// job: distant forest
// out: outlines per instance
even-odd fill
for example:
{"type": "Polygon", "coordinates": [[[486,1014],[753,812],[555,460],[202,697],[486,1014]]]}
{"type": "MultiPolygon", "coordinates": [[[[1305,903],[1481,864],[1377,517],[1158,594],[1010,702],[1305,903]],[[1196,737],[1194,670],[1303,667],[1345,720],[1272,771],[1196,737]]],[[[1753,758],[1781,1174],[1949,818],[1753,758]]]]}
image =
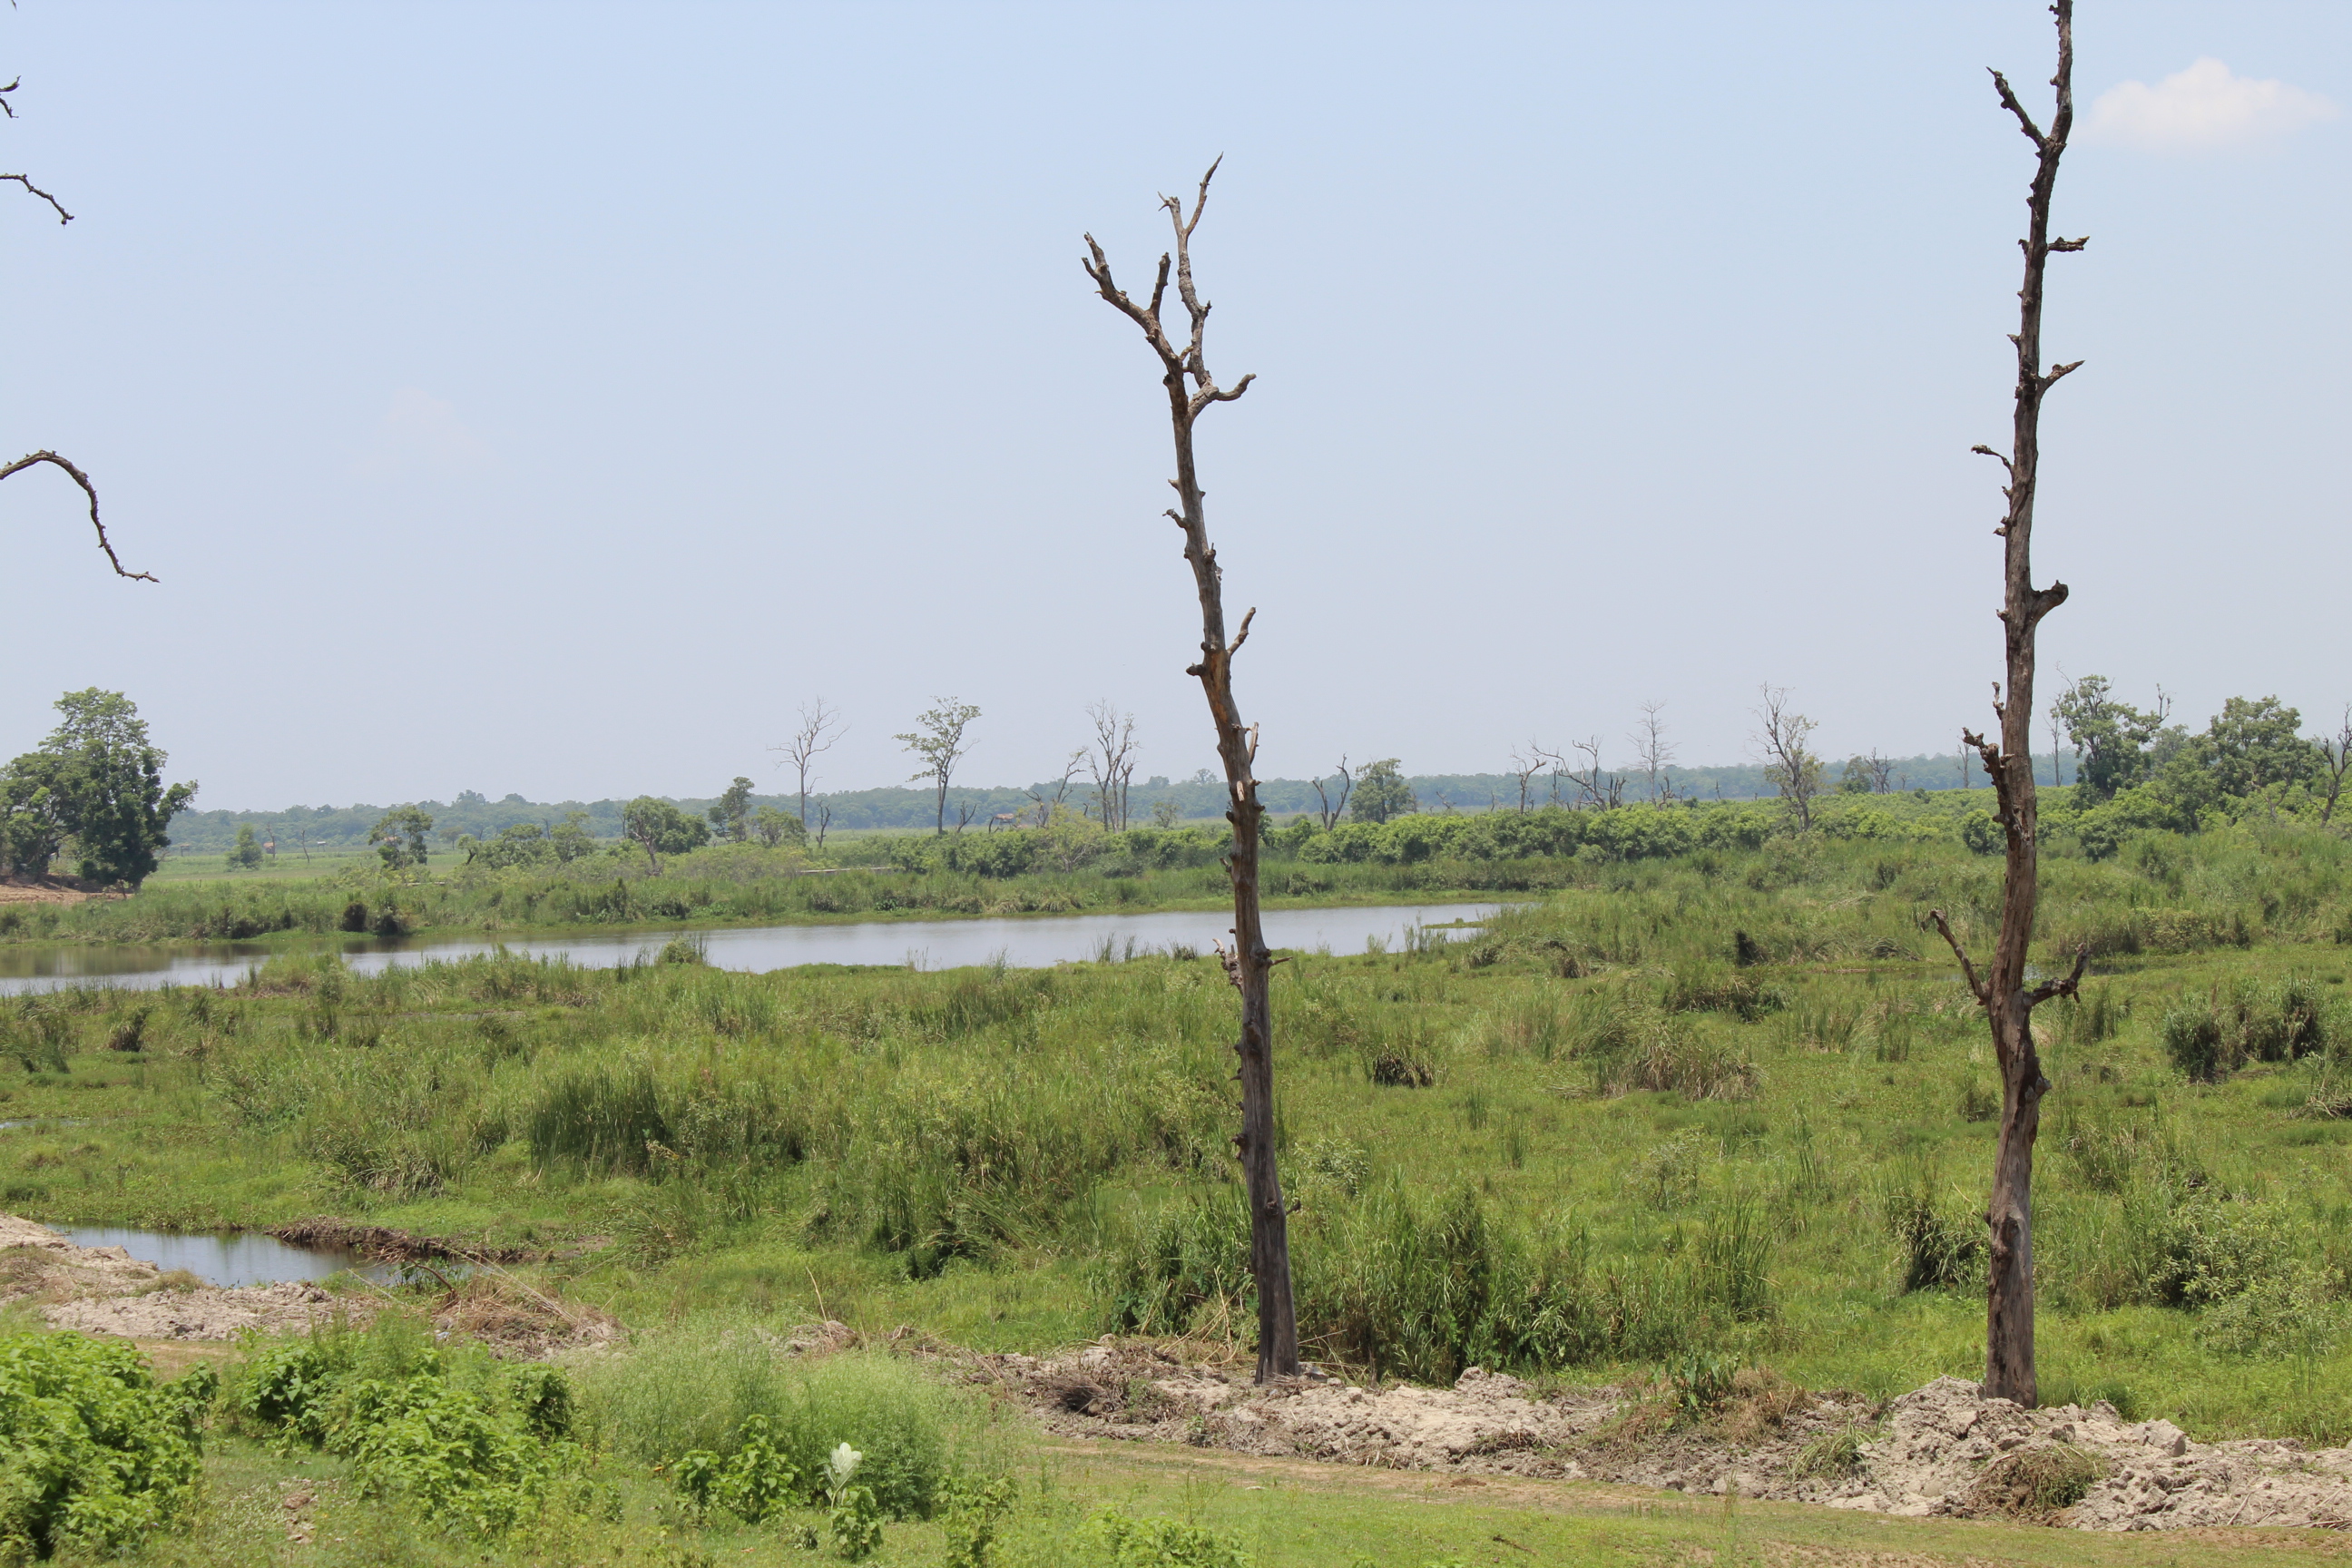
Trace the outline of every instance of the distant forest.
{"type": "MultiPolygon", "coordinates": [[[[220,853],[232,847],[241,826],[277,842],[279,857],[299,856],[300,845],[334,850],[360,847],[387,810],[415,804],[434,818],[434,838],[453,844],[461,833],[484,841],[521,822],[558,825],[573,813],[584,814],[584,826],[600,839],[618,839],[625,801],[535,803],[511,793],[495,801],[467,790],[454,800],[289,807],[278,811],[188,811],[170,824],[173,854],[220,853]]],[[[929,788],[885,787],[811,795],[812,830],[820,799],[831,808],[830,830],[913,830],[933,827],[938,798],[929,788]]],[[[1520,783],[1515,774],[1406,775],[1420,811],[1478,812],[1518,807],[1520,783]]],[[[1225,805],[1225,785],[1204,770],[1184,781],[1154,776],[1131,786],[1132,815],[1146,823],[1160,802],[1171,802],[1180,819],[1221,818],[1225,805]]],[[[1703,800],[1765,798],[1778,795],[1760,764],[1672,769],[1671,783],[1676,797],[1703,800]]],[[[961,808],[970,807],[970,831],[982,831],[997,814],[1034,812],[1037,798],[1055,799],[1060,780],[1024,787],[950,788],[947,817],[951,830],[961,808]]],[[[1914,756],[1886,763],[1893,788],[1940,790],[1985,785],[1981,764],[1948,754],[1914,756]]],[[[1260,798],[1276,819],[1316,812],[1319,799],[1310,780],[1261,780],[1260,798]]],[[[1564,776],[1544,773],[1529,784],[1529,804],[1577,801],[1577,786],[1564,776]]],[[[2042,784],[2074,783],[2077,760],[2069,752],[2055,759],[2063,777],[2053,777],[2051,753],[2037,758],[2037,777],[2042,784]]],[[[1646,777],[1622,771],[1603,775],[1631,802],[1647,798],[1646,777]]],[[[1093,786],[1083,778],[1070,781],[1063,798],[1075,810],[1089,804],[1093,786]]],[[[753,795],[751,802],[797,813],[796,795],[753,795]]],[[[675,798],[679,809],[700,817],[719,797],[675,798]]],[[[1827,784],[1833,788],[1841,764],[1829,764],[1827,784]]]]}

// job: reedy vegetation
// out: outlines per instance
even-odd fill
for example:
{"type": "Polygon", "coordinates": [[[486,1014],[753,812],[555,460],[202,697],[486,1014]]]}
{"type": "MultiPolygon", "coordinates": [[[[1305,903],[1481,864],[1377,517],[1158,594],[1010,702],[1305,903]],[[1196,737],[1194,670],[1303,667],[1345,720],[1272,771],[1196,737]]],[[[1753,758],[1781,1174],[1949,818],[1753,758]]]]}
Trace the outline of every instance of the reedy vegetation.
{"type": "MultiPolygon", "coordinates": [[[[1229,1009],[1213,961],[1157,956],[1042,971],[721,973],[684,962],[597,973],[496,957],[356,979],[329,957],[278,959],[249,986],[141,994],[81,992],[8,1005],[6,1114],[98,1119],[0,1134],[0,1204],[43,1216],[198,1226],[277,1222],[325,1210],[524,1246],[601,1234],[614,1244],[553,1267],[572,1289],[632,1315],[730,1309],[888,1318],[969,1342],[1027,1347],[1119,1325],[1218,1335],[1248,1321],[1230,1155],[1229,1009]]],[[[1973,1010],[1918,916],[1941,906],[1966,930],[1993,920],[1998,867],[1931,836],[1839,839],[1814,837],[1637,860],[1559,858],[1559,891],[1464,941],[1357,956],[1301,955],[1277,972],[1289,1074],[1279,1109],[1308,1352],[1395,1374],[1446,1378],[1468,1362],[1591,1373],[1719,1351],[1769,1359],[1793,1376],[1889,1392],[1969,1364],[1976,1345],[1990,1074],[1973,1010]]],[[[2327,1398],[2352,1253],[2352,1201],[2335,1150],[2351,1126],[2340,936],[2352,935],[2352,849],[2332,834],[2256,823],[2189,837],[2143,834],[2106,860],[2045,860],[2045,943],[2103,954],[2085,999],[2044,1019],[2054,1081],[2040,1280],[2052,1398],[2095,1391],[2201,1427],[2345,1435],[2327,1398]]]]}

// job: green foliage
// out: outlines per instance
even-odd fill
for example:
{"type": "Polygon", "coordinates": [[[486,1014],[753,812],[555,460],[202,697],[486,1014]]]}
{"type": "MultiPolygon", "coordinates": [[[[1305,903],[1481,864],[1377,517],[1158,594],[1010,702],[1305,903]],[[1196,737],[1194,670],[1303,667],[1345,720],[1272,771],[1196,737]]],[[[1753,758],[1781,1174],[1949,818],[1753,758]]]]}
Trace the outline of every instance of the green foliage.
{"type": "Polygon", "coordinates": [[[624,810],[623,826],[625,836],[645,851],[653,874],[660,875],[659,854],[685,854],[710,841],[709,827],[701,820],[688,816],[668,802],[646,795],[634,798],[624,810]]]}
{"type": "Polygon", "coordinates": [[[371,828],[366,841],[376,849],[386,870],[396,872],[425,866],[429,851],[428,837],[435,823],[431,815],[411,805],[390,811],[371,828]]]}
{"type": "Polygon", "coordinates": [[[1959,827],[1962,841],[1972,854],[1989,856],[2004,854],[2006,847],[2006,833],[1999,819],[1990,812],[1979,810],[1970,812],[1961,818],[1959,827]]]}
{"type": "Polygon", "coordinates": [[[1350,799],[1349,813],[1355,823],[1381,825],[1419,811],[1419,802],[1402,773],[1400,759],[1391,758],[1372,762],[1357,776],[1350,799]]]}
{"type": "Polygon", "coordinates": [[[158,1385],[136,1348],[121,1341],[95,1341],[69,1333],[0,1335],[0,1561],[47,1556],[68,1544],[106,1553],[134,1550],[152,1531],[184,1521],[202,1492],[202,1426],[217,1381],[205,1367],[174,1384],[158,1385]]]}
{"type": "Polygon", "coordinates": [[[18,874],[41,876],[68,835],[77,847],[77,874],[89,882],[138,886],[156,869],[158,853],[169,845],[168,826],[197,793],[194,782],[164,787],[160,777],[167,754],[152,744],[134,703],[122,694],[93,688],[63,695],[55,705],[63,719],[37,752],[16,758],[0,776],[0,851],[18,874]]]}
{"type": "Polygon", "coordinates": [[[751,835],[752,816],[751,798],[755,788],[752,779],[738,775],[707,812],[707,818],[714,833],[736,843],[747,842],[751,835]]]}
{"type": "Polygon", "coordinates": [[[1255,1559],[1243,1549],[1234,1535],[1166,1518],[1135,1518],[1117,1509],[1106,1509],[1093,1515],[1077,1531],[1077,1545],[1103,1568],[1254,1568],[1255,1559]]]}
{"type": "Polygon", "coordinates": [[[257,868],[263,864],[264,854],[251,824],[242,824],[239,827],[236,843],[226,858],[228,868],[232,870],[249,870],[257,868]]]}
{"type": "Polygon", "coordinates": [[[1968,1214],[1961,1202],[1938,1190],[1934,1166],[1920,1163],[1913,1167],[1906,1183],[1887,1193],[1883,1204],[1883,1220],[1895,1244],[1900,1292],[1962,1287],[1977,1279],[1986,1247],[1986,1223],[1980,1215],[1968,1214]]]}
{"type": "Polygon", "coordinates": [[[586,1455],[570,1440],[573,1399],[564,1374],[548,1366],[506,1367],[479,1351],[436,1345],[416,1321],[387,1310],[362,1331],[329,1324],[309,1334],[273,1338],[249,1334],[230,1393],[232,1406],[248,1426],[285,1445],[307,1445],[348,1458],[362,1495],[405,1497],[427,1518],[482,1536],[501,1535],[536,1517],[552,1500],[594,1504],[597,1489],[585,1480],[586,1455]]]}
{"type": "Polygon", "coordinates": [[[751,832],[765,848],[775,849],[787,844],[797,845],[804,843],[807,837],[805,826],[796,815],[782,811],[772,805],[761,805],[753,811],[750,819],[751,832]]]}
{"type": "MultiPolygon", "coordinates": [[[[807,1361],[790,1357],[763,1332],[705,1320],[645,1336],[635,1350],[582,1369],[579,1393],[581,1418],[617,1452],[647,1464],[677,1467],[688,1453],[700,1452],[714,1502],[738,1456],[756,1441],[761,1453],[754,1473],[772,1489],[790,1469],[793,1501],[814,1504],[823,1493],[833,1451],[845,1442],[861,1454],[856,1479],[883,1518],[927,1518],[939,1508],[952,1476],[977,1474],[994,1464],[969,1396],[943,1386],[919,1368],[887,1355],[846,1352],[807,1361]]],[[[771,1509],[786,1495],[771,1489],[771,1509]]]]}
{"type": "Polygon", "coordinates": [[[757,1523],[774,1512],[805,1500],[809,1490],[787,1455],[773,1441],[766,1415],[751,1415],[733,1435],[731,1454],[698,1449],[682,1454],[668,1468],[678,1488],[701,1509],[720,1508],[751,1523],[757,1523]]]}
{"type": "Polygon", "coordinates": [[[2202,1001],[2188,1001],[2166,1013],[2161,1025],[2164,1049],[2175,1067],[2192,1079],[2210,1081],[2220,1079],[2250,1062],[2283,1062],[2326,1050],[2339,1027],[2332,1020],[2333,1007],[2324,1001],[2319,988],[2305,979],[2291,975],[2268,985],[2242,983],[2226,990],[2216,986],[2202,1001]]]}

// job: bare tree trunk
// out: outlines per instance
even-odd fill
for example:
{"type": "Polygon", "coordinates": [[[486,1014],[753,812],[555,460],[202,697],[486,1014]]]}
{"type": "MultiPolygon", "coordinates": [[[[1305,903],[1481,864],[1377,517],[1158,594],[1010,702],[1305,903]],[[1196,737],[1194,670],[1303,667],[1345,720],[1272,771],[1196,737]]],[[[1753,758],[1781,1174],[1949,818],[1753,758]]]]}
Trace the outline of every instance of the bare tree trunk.
{"type": "Polygon", "coordinates": [[[2005,459],[1981,445],[1972,449],[2002,461],[2008,472],[2004,572],[2005,687],[1995,690],[2000,741],[1963,731],[1987,768],[2007,837],[2001,913],[1991,964],[1979,976],[1939,910],[1932,918],[1960,961],[1964,976],[1986,1013],[2003,1083],[2003,1103],[1988,1218],[1990,1228],[1986,1394],[2031,1406],[2037,1402],[2032,1235],[2032,1185],[2040,1101],[2049,1089],[2030,1029],[2032,1008],[2053,996],[2075,994],[2087,953],[2078,952],[2070,976],[2026,990],[2025,979],[2037,902],[2037,797],[2030,741],[2038,622],[2068,597],[2064,584],[2037,591],[2032,584],[2030,549],[2038,468],[2038,418],[2047,390],[2082,362],[2042,368],[2041,335],[2045,264],[2050,252],[2080,250],[2085,240],[2051,240],[2048,219],[2054,180],[2071,128],[2072,0],[2057,0],[2052,7],[2058,32],[2055,113],[2047,134],[2037,127],[2000,71],[1992,72],[2000,100],[2038,150],[2038,165],[2031,189],[2021,310],[2012,455],[2005,459]]]}
{"type": "Polygon", "coordinates": [[[1216,163],[1202,178],[1189,220],[1180,198],[1161,198],[1174,227],[1177,292],[1190,317],[1190,342],[1180,350],[1167,335],[1160,319],[1171,259],[1163,254],[1149,307],[1139,307],[1115,285],[1105,253],[1088,234],[1090,259],[1083,264],[1103,299],[1138,324],[1161,362],[1171,419],[1181,509],[1166,512],[1185,533],[1184,555],[1192,569],[1202,617],[1202,658],[1186,672],[1202,680],[1228,784],[1233,840],[1228,867],[1234,903],[1234,949],[1220,953],[1241,998],[1240,1068],[1243,1127],[1235,1141],[1244,1164],[1252,1226],[1251,1261],[1258,1299],[1257,1383],[1299,1372],[1299,1358],[1284,1205],[1275,1159],[1270,978],[1274,959],[1263,938],[1258,877],[1259,835],[1263,814],[1253,773],[1257,731],[1243,721],[1232,688],[1232,660],[1246,640],[1255,608],[1244,615],[1239,630],[1228,643],[1219,566],[1208,536],[1193,449],[1192,426],[1210,405],[1240,397],[1254,377],[1246,374],[1230,389],[1220,389],[1204,364],[1202,340],[1210,308],[1196,294],[1189,256],[1189,238],[1200,217],[1216,163]]]}

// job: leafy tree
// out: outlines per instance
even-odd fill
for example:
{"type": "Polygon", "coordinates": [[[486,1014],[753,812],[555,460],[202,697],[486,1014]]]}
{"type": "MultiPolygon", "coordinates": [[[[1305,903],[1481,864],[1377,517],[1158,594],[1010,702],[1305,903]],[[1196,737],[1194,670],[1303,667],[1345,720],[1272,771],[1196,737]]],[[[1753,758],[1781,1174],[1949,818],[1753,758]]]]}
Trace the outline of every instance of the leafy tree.
{"type": "Polygon", "coordinates": [[[751,835],[751,798],[754,787],[751,779],[739,775],[707,813],[709,824],[716,834],[734,842],[746,842],[751,835]]]}
{"type": "Polygon", "coordinates": [[[567,814],[565,821],[548,831],[548,841],[559,864],[568,864],[593,851],[596,847],[594,837],[586,826],[590,816],[584,811],[574,811],[567,814]]]}
{"type": "Polygon", "coordinates": [[[1391,758],[1369,763],[1354,780],[1350,814],[1354,820],[1377,824],[1418,811],[1418,802],[1402,773],[1400,759],[1391,758]]]}
{"type": "Polygon", "coordinates": [[[371,828],[366,842],[376,848],[387,869],[397,871],[412,867],[422,868],[427,861],[428,847],[427,837],[434,826],[434,818],[416,805],[408,805],[388,812],[371,828]]]}
{"type": "Polygon", "coordinates": [[[54,755],[37,752],[16,759],[0,776],[0,861],[10,874],[35,879],[46,876],[70,832],[71,762],[54,755]]]}
{"type": "Polygon", "coordinates": [[[667,801],[644,795],[632,800],[624,809],[623,823],[625,836],[646,850],[653,875],[660,875],[659,853],[683,854],[709,843],[710,833],[705,822],[684,812],[667,801]]]}
{"type": "Polygon", "coordinates": [[[2199,749],[2221,795],[2242,799],[2253,797],[2272,786],[2310,782],[2324,770],[2319,747],[2299,735],[2300,712],[2270,696],[2260,699],[2230,698],[2210,722],[2199,749]]]}
{"type": "Polygon", "coordinates": [[[468,863],[495,869],[539,864],[553,857],[554,851],[548,830],[539,823],[518,823],[502,829],[494,838],[474,845],[468,852],[468,863]]]}
{"type": "Polygon", "coordinates": [[[752,815],[751,820],[751,832],[763,846],[772,849],[787,842],[798,844],[806,841],[806,828],[799,817],[771,805],[761,805],[752,815]]]}
{"type": "Polygon", "coordinates": [[[967,752],[961,741],[970,721],[981,716],[981,709],[951,698],[934,698],[937,707],[918,716],[919,731],[893,736],[903,742],[906,750],[919,756],[923,764],[908,782],[931,784],[935,786],[937,834],[943,837],[946,799],[954,766],[967,752]]]}
{"type": "Polygon", "coordinates": [[[226,855],[227,867],[233,870],[241,869],[249,870],[257,868],[263,863],[263,853],[251,824],[240,824],[233,848],[226,855]]]}
{"type": "Polygon", "coordinates": [[[138,887],[156,868],[159,851],[169,845],[168,824],[196,794],[194,781],[164,788],[160,776],[167,755],[153,744],[134,704],[124,694],[92,689],[64,694],[55,705],[64,719],[40,749],[10,763],[0,794],[5,804],[10,861],[37,876],[47,871],[47,859],[68,834],[78,846],[78,873],[86,880],[138,887]]]}
{"type": "Polygon", "coordinates": [[[2108,679],[2092,674],[2071,683],[2053,710],[2078,755],[2077,783],[2093,800],[2106,800],[2122,789],[2147,781],[2156,765],[2148,749],[2163,731],[2170,703],[2160,693],[2157,708],[2144,712],[2114,699],[2108,679]]]}

